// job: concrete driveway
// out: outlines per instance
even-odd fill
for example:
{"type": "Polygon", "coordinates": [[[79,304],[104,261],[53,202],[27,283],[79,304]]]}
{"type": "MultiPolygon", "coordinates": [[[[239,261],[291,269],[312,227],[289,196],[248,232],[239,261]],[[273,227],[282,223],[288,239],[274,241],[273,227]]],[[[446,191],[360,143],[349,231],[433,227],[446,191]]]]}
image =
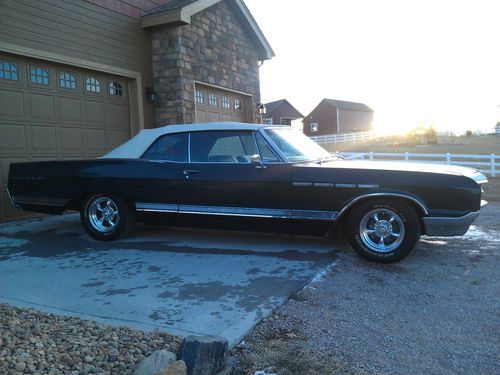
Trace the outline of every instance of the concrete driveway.
{"type": "Polygon", "coordinates": [[[116,325],[125,325],[144,330],[158,328],[174,334],[187,335],[191,334],[218,335],[227,339],[231,346],[237,343],[254,325],[336,259],[334,248],[347,247],[343,244],[320,239],[233,232],[205,231],[196,229],[150,228],[142,226],[129,238],[109,243],[94,241],[83,232],[77,214],[0,224],[0,302],[23,307],[33,307],[42,311],[76,316],[116,325]]]}

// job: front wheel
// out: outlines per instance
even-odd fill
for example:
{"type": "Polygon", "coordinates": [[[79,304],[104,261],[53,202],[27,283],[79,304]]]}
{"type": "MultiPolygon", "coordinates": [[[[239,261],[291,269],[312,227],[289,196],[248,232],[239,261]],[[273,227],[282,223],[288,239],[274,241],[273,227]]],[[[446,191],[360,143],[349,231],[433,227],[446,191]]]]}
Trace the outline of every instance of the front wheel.
{"type": "Polygon", "coordinates": [[[414,248],[420,237],[420,222],[418,217],[411,207],[403,201],[394,201],[382,200],[364,202],[354,208],[349,218],[347,225],[347,230],[349,241],[358,254],[370,260],[379,262],[388,263],[398,261],[406,257],[414,248]]]}
{"type": "Polygon", "coordinates": [[[85,201],[80,213],[82,224],[87,233],[95,239],[102,241],[109,241],[117,238],[130,232],[135,223],[133,210],[125,200],[115,195],[97,194],[88,197],[85,201]]]}

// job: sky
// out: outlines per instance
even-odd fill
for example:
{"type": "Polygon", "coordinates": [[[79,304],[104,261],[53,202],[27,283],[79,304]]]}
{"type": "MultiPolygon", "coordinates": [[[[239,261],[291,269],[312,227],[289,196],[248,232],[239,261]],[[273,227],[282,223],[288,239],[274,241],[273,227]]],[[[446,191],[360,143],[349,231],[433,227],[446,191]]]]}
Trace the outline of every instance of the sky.
{"type": "Polygon", "coordinates": [[[274,58],[266,61],[260,69],[262,102],[286,98],[305,116],[324,98],[363,102],[375,111],[374,127],[385,132],[403,132],[418,126],[433,126],[439,131],[491,130],[500,118],[500,0],[417,0],[244,0],[276,53],[274,58]]]}

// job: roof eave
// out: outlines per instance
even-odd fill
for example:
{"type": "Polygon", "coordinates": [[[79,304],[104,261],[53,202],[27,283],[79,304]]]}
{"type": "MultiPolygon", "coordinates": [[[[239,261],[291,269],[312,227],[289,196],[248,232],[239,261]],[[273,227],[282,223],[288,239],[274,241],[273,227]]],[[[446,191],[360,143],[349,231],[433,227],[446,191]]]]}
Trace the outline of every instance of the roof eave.
{"type": "MultiPolygon", "coordinates": [[[[200,0],[179,9],[161,12],[153,15],[144,16],[141,21],[142,28],[147,28],[167,24],[191,24],[191,17],[209,7],[218,3],[223,0],[200,0]]],[[[274,52],[259,26],[242,0],[232,0],[228,5],[237,10],[241,15],[240,19],[246,23],[246,26],[254,37],[254,40],[258,43],[259,57],[260,60],[268,60],[275,56],[274,52]]]]}
{"type": "Polygon", "coordinates": [[[248,25],[250,29],[256,37],[257,40],[261,48],[263,53],[258,57],[262,60],[268,60],[274,57],[275,54],[272,48],[248,8],[242,0],[234,0],[233,4],[234,3],[240,11],[248,25]]]}

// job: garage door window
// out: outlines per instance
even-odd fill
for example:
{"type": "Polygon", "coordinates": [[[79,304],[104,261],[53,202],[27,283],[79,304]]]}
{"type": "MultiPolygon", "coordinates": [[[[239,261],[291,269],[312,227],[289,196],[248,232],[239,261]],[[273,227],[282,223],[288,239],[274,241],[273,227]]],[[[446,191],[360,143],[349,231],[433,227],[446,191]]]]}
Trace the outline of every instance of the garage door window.
{"type": "Polygon", "coordinates": [[[196,103],[201,104],[205,103],[204,102],[204,95],[203,91],[197,90],[196,89],[195,97],[196,103]]]}
{"type": "Polygon", "coordinates": [[[242,104],[240,99],[235,99],[234,102],[234,109],[237,110],[241,110],[242,108],[242,104]]]}
{"type": "Polygon", "coordinates": [[[61,72],[59,78],[59,83],[61,88],[75,90],[76,88],[76,76],[67,72],[61,72]]]}
{"type": "Polygon", "coordinates": [[[0,61],[0,79],[11,80],[18,80],[18,73],[17,66],[13,63],[6,61],[0,61]]]}
{"type": "Polygon", "coordinates": [[[85,84],[85,88],[87,92],[96,93],[100,93],[101,91],[101,83],[99,80],[94,77],[90,77],[86,79],[85,84]]]}
{"type": "Polygon", "coordinates": [[[231,107],[231,102],[229,98],[230,97],[224,96],[222,98],[222,107],[228,109],[232,108],[231,107]]]}
{"type": "Polygon", "coordinates": [[[48,70],[43,68],[37,67],[32,67],[31,70],[30,77],[30,81],[32,84],[49,86],[49,75],[48,70]]]}
{"type": "Polygon", "coordinates": [[[218,105],[217,97],[214,93],[210,93],[209,96],[209,105],[215,107],[219,106],[218,105]]]}
{"type": "Polygon", "coordinates": [[[123,92],[122,85],[119,83],[114,81],[110,81],[109,84],[109,95],[112,96],[123,96],[123,92]]]}

